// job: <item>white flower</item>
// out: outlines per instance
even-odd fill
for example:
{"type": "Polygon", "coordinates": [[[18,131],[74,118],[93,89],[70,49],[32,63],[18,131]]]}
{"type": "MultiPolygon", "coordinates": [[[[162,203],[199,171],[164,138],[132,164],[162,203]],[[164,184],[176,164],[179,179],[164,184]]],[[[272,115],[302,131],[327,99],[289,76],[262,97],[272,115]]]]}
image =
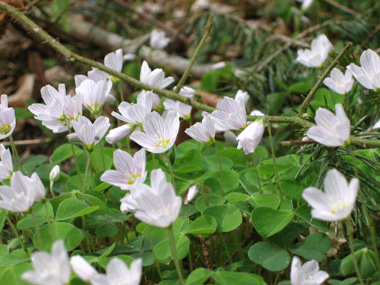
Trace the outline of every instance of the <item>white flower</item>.
{"type": "Polygon", "coordinates": [[[52,181],[57,181],[59,179],[60,173],[60,169],[59,165],[55,165],[52,169],[49,175],[49,180],[52,181]]]}
{"type": "Polygon", "coordinates": [[[58,87],[58,91],[50,85],[44,86],[41,90],[41,94],[45,104],[35,103],[27,108],[35,115],[35,119],[42,121],[42,124],[51,130],[55,133],[59,133],[67,131],[70,126],[72,120],[77,120],[82,114],[82,102],[80,97],[76,96],[72,97],[66,94],[65,84],[60,84],[58,87]]]}
{"type": "Polygon", "coordinates": [[[324,108],[319,108],[316,112],[315,121],[317,125],[310,128],[307,133],[308,137],[321,144],[331,147],[336,147],[341,146],[349,139],[350,135],[350,122],[346,115],[344,110],[341,104],[335,104],[336,116],[330,111],[324,108]]]}
{"type": "Polygon", "coordinates": [[[120,72],[122,71],[123,59],[123,53],[122,49],[119,49],[114,52],[109,53],[105,56],[104,60],[104,64],[105,66],[118,72],[120,72]]]}
{"type": "Polygon", "coordinates": [[[234,146],[237,146],[238,142],[237,141],[237,137],[233,132],[229,131],[225,131],[223,135],[224,135],[225,141],[234,146]]]}
{"type": "Polygon", "coordinates": [[[12,134],[14,130],[16,125],[16,121],[15,112],[13,108],[8,108],[8,99],[6,94],[2,94],[1,96],[0,115],[0,140],[4,139],[11,135],[12,134]]]}
{"type": "Polygon", "coordinates": [[[198,187],[195,185],[191,186],[188,190],[187,199],[188,202],[195,198],[197,195],[199,191],[198,187]]]}
{"type": "Polygon", "coordinates": [[[353,178],[348,185],[347,181],[343,175],[335,169],[333,169],[328,171],[324,181],[324,186],[325,192],[323,192],[318,189],[313,187],[309,187],[303,191],[302,196],[311,206],[313,208],[311,213],[313,218],[316,218],[325,221],[339,221],[349,217],[355,204],[359,188],[359,181],[357,178],[353,178]]]}
{"type": "Polygon", "coordinates": [[[167,182],[165,174],[161,169],[156,169],[151,172],[151,187],[143,184],[139,185],[130,190],[136,207],[135,217],[140,220],[150,225],[151,225],[163,228],[170,226],[177,218],[181,209],[182,201],[181,197],[177,196],[172,184],[167,182]]]}
{"type": "MultiPolygon", "coordinates": [[[[133,194],[128,193],[120,200],[121,203],[120,207],[120,211],[125,214],[129,212],[135,212],[138,207],[138,206],[135,201],[135,200],[132,195],[133,194]]],[[[148,186],[141,184],[143,188],[148,186]]]]}
{"type": "Polygon", "coordinates": [[[176,140],[179,129],[179,115],[175,112],[169,111],[164,118],[160,116],[157,112],[148,113],[143,120],[143,124],[144,132],[133,132],[130,139],[145,148],[150,152],[155,153],[161,153],[165,152],[172,147],[176,140]]]}
{"type": "Polygon", "coordinates": [[[90,282],[98,273],[93,266],[88,263],[82,256],[78,255],[71,257],[70,262],[72,268],[77,275],[80,279],[86,282],[90,282]]]}
{"type": "Polygon", "coordinates": [[[238,101],[232,98],[228,97],[224,97],[223,99],[218,102],[216,106],[217,110],[213,111],[210,115],[215,124],[215,130],[218,131],[237,130],[242,128],[246,126],[247,121],[247,117],[244,104],[242,101],[238,101]]]}
{"type": "Polygon", "coordinates": [[[145,171],[146,164],[146,160],[145,149],[141,149],[141,150],[135,153],[134,158],[128,153],[119,149],[114,152],[113,160],[116,170],[108,170],[101,176],[100,180],[119,187],[123,190],[127,190],[131,189],[133,185],[145,182],[147,172],[145,171]]]}
{"type": "Polygon", "coordinates": [[[215,142],[215,130],[214,123],[211,117],[207,116],[203,118],[202,123],[197,122],[197,123],[193,125],[189,128],[185,130],[185,133],[194,139],[201,142],[204,142],[209,145],[213,145],[215,142]]]}
{"type": "Polygon", "coordinates": [[[109,131],[109,134],[107,135],[105,139],[108,142],[106,143],[112,144],[116,143],[120,141],[128,135],[129,135],[131,131],[131,126],[128,124],[126,124],[119,127],[113,129],[109,131]]]}
{"type": "Polygon", "coordinates": [[[243,91],[239,89],[235,95],[235,100],[239,102],[239,101],[243,102],[244,106],[246,105],[249,99],[249,97],[248,93],[243,91]]]}
{"type": "Polygon", "coordinates": [[[339,69],[335,68],[331,71],[330,76],[330,77],[324,79],[323,83],[329,88],[335,92],[342,95],[348,93],[352,88],[354,81],[351,73],[348,69],[344,75],[339,69]]]}
{"type": "Polygon", "coordinates": [[[78,121],[72,121],[72,125],[75,131],[76,132],[68,135],[67,136],[68,139],[74,141],[80,141],[85,144],[86,148],[90,152],[94,150],[95,146],[103,137],[107,131],[110,126],[109,119],[108,117],[104,117],[102,116],[97,118],[93,124],[88,118],[81,116],[78,121]]]}
{"type": "Polygon", "coordinates": [[[141,258],[134,260],[131,265],[129,269],[122,260],[116,257],[108,263],[107,267],[107,271],[106,275],[102,274],[96,275],[91,281],[91,285],[139,285],[140,283],[142,271],[142,260],[141,258]]]}
{"type": "Polygon", "coordinates": [[[150,38],[150,46],[155,49],[159,49],[160,50],[164,48],[169,44],[170,40],[170,39],[166,37],[166,35],[164,31],[153,30],[151,33],[150,38]]]}
{"type": "Polygon", "coordinates": [[[236,139],[238,143],[237,149],[243,149],[243,150],[246,155],[249,153],[253,153],[260,142],[263,136],[265,128],[264,127],[264,123],[261,119],[252,123],[248,126],[238,135],[236,139]]]}
{"type": "Polygon", "coordinates": [[[5,148],[3,144],[1,144],[0,147],[0,155],[1,159],[0,164],[0,181],[6,179],[10,179],[13,173],[13,165],[12,158],[10,150],[5,148]]]}
{"type": "Polygon", "coordinates": [[[127,102],[122,102],[118,107],[120,114],[112,111],[111,115],[120,120],[127,123],[134,124],[138,124],[142,123],[143,119],[146,115],[146,114],[150,113],[152,109],[153,99],[154,94],[150,91],[146,92],[147,91],[142,91],[137,98],[137,104],[131,104],[127,102]]]}
{"type": "MultiPolygon", "coordinates": [[[[166,110],[170,111],[174,111],[178,113],[180,117],[185,119],[189,119],[191,115],[192,106],[181,102],[169,99],[164,100],[164,106],[166,110]]],[[[185,97],[193,99],[195,92],[195,90],[189,87],[184,87],[180,89],[179,94],[185,97]]]]}
{"type": "Polygon", "coordinates": [[[352,63],[346,67],[361,85],[366,88],[376,90],[380,88],[380,59],[378,54],[370,49],[368,49],[361,54],[360,61],[361,67],[358,66],[352,63]]]}
{"type": "Polygon", "coordinates": [[[34,191],[34,200],[35,202],[39,202],[44,199],[45,199],[46,193],[46,189],[37,173],[33,173],[31,177],[32,178],[25,177],[30,180],[29,187],[33,187],[31,188],[34,189],[29,191],[34,191]]]}
{"type": "Polygon", "coordinates": [[[174,82],[174,78],[173,77],[169,77],[165,78],[165,74],[163,70],[161,69],[156,69],[152,71],[146,61],[145,60],[142,64],[140,75],[140,80],[141,82],[154,87],[162,89],[174,82]]]}
{"type": "Polygon", "coordinates": [[[322,34],[312,41],[311,46],[311,50],[307,49],[303,50],[298,50],[297,52],[298,56],[296,60],[302,64],[308,67],[318,67],[322,65],[323,63],[327,58],[329,52],[333,50],[333,46],[326,36],[322,34]]]}
{"type": "Polygon", "coordinates": [[[10,183],[10,186],[0,186],[0,195],[2,199],[0,202],[0,208],[14,212],[24,212],[28,210],[33,204],[35,199],[36,193],[35,189],[31,183],[31,179],[23,175],[20,171],[16,171],[12,176],[10,183]]]}
{"type": "Polygon", "coordinates": [[[320,271],[319,268],[318,262],[314,260],[306,262],[301,267],[301,260],[295,255],[292,260],[291,269],[291,285],[319,285],[326,281],[329,277],[328,273],[324,271],[320,271]]]}
{"type": "Polygon", "coordinates": [[[380,120],[378,121],[377,121],[373,127],[373,129],[375,129],[380,128],[380,120]]]}
{"type": "Polygon", "coordinates": [[[101,108],[105,104],[106,96],[110,91],[112,87],[112,82],[109,80],[101,80],[96,82],[90,79],[85,79],[76,90],[77,96],[81,96],[83,106],[84,106],[93,114],[98,114],[101,108]]]}
{"type": "Polygon", "coordinates": [[[59,285],[63,285],[69,282],[71,275],[71,271],[68,257],[63,240],[59,240],[54,243],[52,247],[51,254],[45,252],[41,252],[33,253],[32,258],[32,262],[35,270],[26,272],[22,275],[22,279],[34,284],[45,285],[50,284],[59,285]]]}
{"type": "Polygon", "coordinates": [[[314,0],[296,0],[303,3],[302,4],[301,8],[302,10],[306,10],[312,5],[313,1],[314,0]]]}

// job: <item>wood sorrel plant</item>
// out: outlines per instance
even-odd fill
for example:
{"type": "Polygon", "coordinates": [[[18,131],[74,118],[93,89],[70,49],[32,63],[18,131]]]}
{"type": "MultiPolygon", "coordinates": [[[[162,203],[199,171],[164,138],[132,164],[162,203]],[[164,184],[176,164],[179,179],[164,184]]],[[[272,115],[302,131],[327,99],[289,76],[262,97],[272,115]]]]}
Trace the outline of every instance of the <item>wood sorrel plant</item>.
{"type": "MultiPolygon", "coordinates": [[[[107,54],[104,65],[74,53],[52,38],[19,10],[0,2],[0,8],[39,36],[71,61],[78,61],[95,68],[86,76],[76,76],[76,95],[67,95],[63,84],[56,90],[48,85],[41,90],[46,104],[33,104],[29,109],[43,124],[55,133],[69,132],[67,138],[80,144],[64,143],[54,150],[48,164],[45,156],[33,156],[12,164],[9,149],[1,148],[0,176],[4,185],[0,187],[2,234],[0,284],[21,284],[25,281],[37,284],[81,284],[85,283],[98,284],[202,284],[206,282],[221,284],[259,284],[283,282],[321,284],[329,278],[361,283],[379,281],[378,222],[375,218],[380,196],[378,150],[369,148],[380,146],[376,133],[357,131],[361,119],[354,121],[340,103],[317,109],[313,123],[313,99],[319,87],[350,46],[346,45],[324,71],[299,108],[297,116],[247,115],[245,95],[239,93],[235,99],[227,97],[218,102],[217,109],[180,94],[193,65],[211,30],[212,16],[208,19],[203,36],[195,50],[188,67],[173,91],[162,90],[175,80],[159,69],[153,70],[143,61],[139,81],[122,73],[122,50],[107,54]],[[207,112],[202,122],[189,127],[185,132],[194,139],[175,145],[180,126],[180,115],[177,111],[159,112],[151,110],[161,107],[156,95],[168,98],[207,112]],[[112,84],[122,88],[117,78],[141,90],[136,103],[119,102],[118,113],[111,113],[115,118],[127,124],[111,130],[112,136],[104,139],[111,123],[101,107],[107,101],[112,84]],[[297,153],[281,155],[276,151],[275,124],[299,126],[297,131],[309,138],[297,153]],[[228,147],[214,133],[233,130],[237,136],[236,147],[228,147]],[[267,130],[269,139],[268,150],[259,144],[267,130]],[[126,145],[126,137],[139,145],[126,145]],[[49,187],[51,195],[45,198],[45,187],[49,187]],[[194,185],[200,188],[200,195],[194,190],[194,185]],[[58,179],[57,165],[62,165],[58,179]],[[183,204],[185,194],[188,198],[187,204],[183,204]],[[339,237],[342,244],[334,245],[339,237]],[[343,243],[349,239],[349,247],[343,243]]],[[[325,61],[331,48],[323,36],[324,42],[309,52],[303,50],[301,63],[317,61],[318,66],[325,61]]],[[[5,135],[11,137],[14,127],[12,112],[3,94],[0,109],[0,120],[5,135]]],[[[366,52],[362,65],[368,64],[369,54],[375,64],[380,60],[371,52],[366,52]]],[[[351,65],[356,79],[361,78],[361,68],[351,65]]],[[[370,74],[372,88],[379,79],[378,73],[370,74]]],[[[18,157],[12,140],[13,159],[18,157]]]]}

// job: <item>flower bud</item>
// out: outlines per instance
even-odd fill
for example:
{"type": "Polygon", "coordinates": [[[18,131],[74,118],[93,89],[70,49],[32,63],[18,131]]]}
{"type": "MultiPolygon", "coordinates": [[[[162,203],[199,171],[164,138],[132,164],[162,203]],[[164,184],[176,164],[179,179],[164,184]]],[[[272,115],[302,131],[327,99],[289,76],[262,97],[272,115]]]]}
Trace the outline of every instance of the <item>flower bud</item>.
{"type": "Polygon", "coordinates": [[[60,169],[59,165],[55,165],[57,166],[54,166],[49,175],[49,180],[52,182],[54,182],[58,180],[60,175],[60,169]]]}

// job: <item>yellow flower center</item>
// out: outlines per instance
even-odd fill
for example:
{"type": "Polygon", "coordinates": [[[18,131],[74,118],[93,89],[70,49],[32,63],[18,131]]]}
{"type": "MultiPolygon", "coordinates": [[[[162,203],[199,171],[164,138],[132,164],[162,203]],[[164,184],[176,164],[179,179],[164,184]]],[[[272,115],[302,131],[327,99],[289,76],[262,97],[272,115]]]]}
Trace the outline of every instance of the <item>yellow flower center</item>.
{"type": "Polygon", "coordinates": [[[338,202],[334,204],[332,209],[331,212],[334,216],[338,210],[343,209],[349,209],[349,206],[345,204],[342,202],[338,202]]]}
{"type": "Polygon", "coordinates": [[[0,130],[0,134],[2,135],[4,135],[8,134],[11,130],[11,125],[7,124],[3,124],[2,126],[1,124],[0,130]]]}
{"type": "Polygon", "coordinates": [[[138,174],[136,173],[132,174],[130,174],[129,180],[127,182],[128,185],[130,185],[134,184],[137,178],[142,176],[141,175],[139,172],[138,174]]]}
{"type": "Polygon", "coordinates": [[[160,138],[157,141],[157,142],[155,146],[156,147],[166,148],[170,141],[170,139],[160,138]]]}

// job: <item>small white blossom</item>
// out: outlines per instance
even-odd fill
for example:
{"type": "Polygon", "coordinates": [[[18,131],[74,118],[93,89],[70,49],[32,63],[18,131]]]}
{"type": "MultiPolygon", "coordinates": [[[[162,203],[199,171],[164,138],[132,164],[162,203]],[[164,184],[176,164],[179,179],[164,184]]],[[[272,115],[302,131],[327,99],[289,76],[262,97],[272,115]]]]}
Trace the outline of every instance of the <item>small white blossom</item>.
{"type": "Polygon", "coordinates": [[[105,104],[106,97],[109,93],[112,87],[112,82],[109,80],[101,80],[96,82],[90,79],[85,79],[76,90],[77,96],[81,96],[83,106],[87,108],[90,112],[96,115],[98,114],[101,108],[105,104]]]}
{"type": "Polygon", "coordinates": [[[296,60],[300,63],[308,67],[318,67],[322,65],[325,60],[326,60],[329,53],[329,52],[333,50],[333,46],[326,36],[322,34],[312,41],[311,45],[311,49],[298,50],[297,52],[298,56],[296,60]]]}
{"type": "Polygon", "coordinates": [[[320,271],[319,268],[318,262],[314,260],[306,262],[302,266],[300,259],[295,255],[292,260],[291,269],[291,285],[319,285],[325,282],[329,278],[329,274],[324,271],[320,271]]]}
{"type": "Polygon", "coordinates": [[[330,76],[330,77],[324,79],[323,83],[329,88],[335,92],[342,95],[348,93],[352,88],[354,81],[351,73],[348,69],[344,75],[339,69],[335,68],[331,71],[330,76]]]}
{"type": "Polygon", "coordinates": [[[123,190],[127,190],[131,189],[133,185],[145,182],[147,172],[145,171],[146,164],[146,160],[145,149],[141,149],[140,151],[136,152],[133,157],[128,153],[119,149],[114,152],[113,160],[116,170],[108,170],[101,176],[100,180],[119,187],[123,190]]]}
{"type": "Polygon", "coordinates": [[[179,115],[175,112],[169,111],[164,118],[160,116],[157,112],[153,112],[146,115],[143,120],[143,126],[144,132],[133,132],[130,139],[145,148],[150,152],[155,153],[161,153],[165,152],[171,148],[174,144],[179,130],[179,115]]]}
{"type": "Polygon", "coordinates": [[[112,144],[116,143],[120,141],[124,138],[129,135],[131,131],[131,126],[128,124],[126,124],[119,127],[113,129],[109,131],[109,133],[106,137],[105,139],[107,143],[112,144]]]}
{"type": "Polygon", "coordinates": [[[49,175],[49,179],[50,181],[54,181],[54,182],[58,180],[60,175],[60,169],[59,165],[55,165],[52,169],[49,175]]]}
{"type": "Polygon", "coordinates": [[[2,94],[1,96],[0,115],[0,140],[4,139],[8,137],[12,134],[14,130],[16,125],[16,121],[15,112],[13,108],[9,108],[8,105],[8,98],[6,94],[2,94]]]}
{"type": "Polygon", "coordinates": [[[210,116],[207,116],[203,118],[202,123],[197,122],[197,123],[193,125],[189,128],[185,130],[185,133],[194,139],[201,142],[205,142],[206,144],[213,145],[215,142],[215,130],[214,123],[210,116]]]}
{"type": "Polygon", "coordinates": [[[239,101],[243,102],[244,106],[246,105],[249,99],[249,97],[248,93],[243,91],[239,89],[235,95],[235,100],[239,102],[239,101]]]}
{"type": "Polygon", "coordinates": [[[96,145],[103,137],[107,131],[110,126],[109,119],[110,118],[101,116],[96,119],[93,124],[88,118],[84,117],[80,117],[78,121],[73,121],[72,123],[75,133],[67,135],[67,139],[74,141],[81,141],[86,147],[88,151],[93,151],[96,145]]]}
{"type": "Polygon", "coordinates": [[[141,258],[134,260],[131,264],[130,269],[125,265],[124,261],[116,257],[113,257],[107,266],[106,274],[99,274],[94,277],[91,281],[91,285],[139,285],[140,283],[142,271],[142,260],[141,258]]]}
{"type": "Polygon", "coordinates": [[[302,8],[302,10],[306,10],[312,5],[313,1],[314,0],[297,0],[298,2],[302,2],[301,10],[302,8]]]}
{"type": "Polygon", "coordinates": [[[86,282],[90,282],[98,273],[93,266],[88,263],[82,256],[77,255],[72,257],[71,256],[70,263],[72,268],[77,275],[80,279],[86,282]]]}
{"type": "Polygon", "coordinates": [[[318,219],[325,221],[339,221],[349,217],[354,207],[358,193],[359,187],[359,181],[357,178],[353,178],[348,185],[346,178],[336,169],[333,169],[328,171],[324,181],[324,185],[325,193],[314,187],[308,187],[303,191],[302,196],[312,207],[312,217],[318,219]]]}
{"type": "Polygon", "coordinates": [[[376,90],[380,88],[380,58],[378,54],[370,49],[368,49],[361,54],[360,60],[361,68],[353,63],[347,66],[347,68],[361,85],[366,88],[376,90]]]}
{"type": "Polygon", "coordinates": [[[170,39],[166,37],[166,35],[164,31],[153,30],[151,33],[150,38],[150,46],[155,49],[159,49],[160,50],[164,48],[169,44],[170,40],[170,39]]]}
{"type": "Polygon", "coordinates": [[[1,159],[0,164],[0,181],[6,179],[10,179],[13,173],[13,165],[12,158],[10,150],[5,148],[3,144],[1,144],[0,147],[0,155],[1,159]]]}
{"type": "Polygon", "coordinates": [[[187,199],[188,202],[194,199],[197,195],[199,191],[198,187],[195,185],[191,186],[188,190],[187,199]]]}
{"type": "Polygon", "coordinates": [[[264,127],[264,123],[261,119],[252,123],[248,126],[238,135],[236,139],[238,143],[237,149],[243,149],[243,150],[246,155],[249,153],[253,153],[260,142],[263,136],[265,128],[264,127]]]}
{"type": "MultiPolygon", "coordinates": [[[[169,99],[164,100],[164,106],[166,110],[170,111],[174,111],[178,113],[180,117],[185,119],[189,119],[191,115],[192,106],[181,102],[169,99]]],[[[184,87],[180,89],[179,94],[185,97],[193,99],[195,92],[195,90],[189,87],[184,87]]]]}
{"type": "Polygon", "coordinates": [[[310,128],[307,133],[308,137],[321,144],[331,147],[336,147],[341,146],[349,139],[350,135],[350,122],[346,115],[344,110],[341,104],[335,104],[336,116],[330,111],[324,108],[319,108],[316,112],[315,121],[317,125],[310,128]]]}
{"type": "Polygon", "coordinates": [[[63,285],[69,282],[71,277],[71,272],[70,265],[68,257],[63,240],[59,240],[54,243],[52,247],[51,254],[44,252],[39,252],[33,253],[32,258],[32,262],[35,270],[25,272],[21,278],[33,284],[44,285],[50,284],[59,285],[63,285]]]}
{"type": "Polygon", "coordinates": [[[224,97],[223,99],[218,102],[216,106],[217,110],[213,111],[210,115],[215,124],[215,130],[218,131],[237,130],[245,127],[247,122],[247,115],[245,109],[244,103],[240,100],[238,101],[232,98],[228,97],[224,97]]]}
{"type": "Polygon", "coordinates": [[[161,69],[156,69],[152,71],[146,61],[144,61],[141,66],[140,79],[141,82],[152,86],[158,88],[162,89],[174,82],[174,78],[173,77],[169,77],[165,78],[165,74],[163,70],[161,69]]]}
{"type": "Polygon", "coordinates": [[[31,177],[32,178],[25,177],[30,180],[29,187],[34,190],[30,190],[33,191],[34,191],[34,200],[35,202],[39,202],[44,199],[45,199],[46,193],[46,189],[37,173],[33,173],[31,177]]]}

